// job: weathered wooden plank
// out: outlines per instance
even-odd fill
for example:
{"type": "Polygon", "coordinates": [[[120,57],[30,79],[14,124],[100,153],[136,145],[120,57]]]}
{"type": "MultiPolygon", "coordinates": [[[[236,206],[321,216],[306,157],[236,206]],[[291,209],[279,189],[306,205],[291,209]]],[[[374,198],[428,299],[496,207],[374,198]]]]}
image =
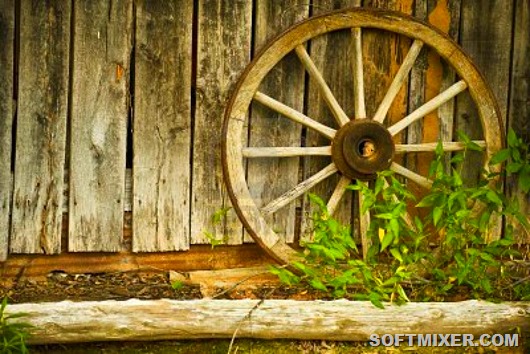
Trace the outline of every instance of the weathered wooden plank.
{"type": "MultiPolygon", "coordinates": [[[[259,208],[284,193],[298,183],[299,157],[294,157],[275,159],[254,159],[248,162],[247,177],[250,192],[259,208]]],[[[250,118],[249,137],[249,146],[300,146],[302,126],[291,121],[259,103],[254,103],[251,108],[252,113],[250,118]]],[[[266,0],[256,2],[254,30],[254,50],[257,51],[272,38],[292,24],[308,16],[308,5],[306,0],[288,1],[278,1],[266,0]],[[279,23],[271,27],[270,23],[279,23]]],[[[304,70],[295,54],[291,53],[281,61],[260,85],[260,91],[275,98],[275,99],[300,112],[304,110],[304,70]]],[[[286,206],[280,211],[269,216],[268,221],[273,229],[288,242],[293,242],[295,237],[296,219],[296,208],[301,206],[300,200],[286,206]]],[[[245,241],[251,241],[250,237],[245,234],[245,241]]]]}
{"type": "MultiPolygon", "coordinates": [[[[526,143],[530,145],[530,3],[527,1],[517,2],[518,6],[515,12],[513,55],[511,76],[511,99],[509,113],[508,126],[514,130],[526,143]]],[[[521,189],[512,181],[508,181],[506,185],[506,191],[508,196],[517,198],[522,212],[526,215],[530,215],[530,194],[524,195],[521,189]]],[[[526,233],[521,226],[515,224],[516,228],[515,235],[518,242],[523,243],[530,244],[530,234],[526,233]]]]}
{"type": "Polygon", "coordinates": [[[133,146],[134,155],[133,162],[133,251],[165,251],[189,249],[189,221],[190,205],[189,200],[190,178],[191,110],[191,49],[193,3],[189,1],[179,3],[163,1],[147,1],[143,0],[136,3],[136,34],[134,95],[133,146]]]}
{"type": "Polygon", "coordinates": [[[105,301],[14,304],[7,307],[7,314],[25,313],[24,322],[31,324],[29,342],[36,344],[103,341],[116,341],[213,338],[232,338],[236,332],[238,337],[282,339],[368,341],[371,334],[427,334],[440,333],[469,334],[477,337],[483,334],[512,333],[516,327],[520,333],[517,346],[523,345],[524,337],[530,333],[530,303],[526,302],[497,304],[476,300],[448,303],[408,303],[402,306],[387,304],[385,310],[378,309],[368,302],[348,301],[240,300],[196,300],[192,301],[131,299],[126,301],[105,301]]]}
{"type": "Polygon", "coordinates": [[[74,2],[75,23],[71,134],[69,226],[69,251],[120,251],[122,246],[126,132],[128,114],[128,95],[132,41],[132,0],[122,0],[111,2],[100,0],[98,1],[74,2]]]}
{"type": "Polygon", "coordinates": [[[234,213],[229,211],[222,220],[215,225],[212,224],[212,218],[215,213],[231,206],[223,181],[220,149],[222,136],[223,114],[227,101],[236,81],[250,60],[251,48],[251,34],[252,2],[244,0],[231,1],[227,0],[200,0],[198,4],[198,40],[196,94],[196,106],[194,126],[192,180],[191,239],[191,243],[208,243],[205,231],[210,232],[217,239],[223,239],[230,244],[238,244],[242,242],[243,233],[241,224],[234,213]]]}
{"type": "MultiPolygon", "coordinates": [[[[408,108],[409,113],[417,109],[425,102],[451,86],[456,80],[454,70],[430,48],[421,55],[411,74],[408,108]]],[[[451,141],[453,137],[454,107],[455,100],[450,100],[420,121],[414,123],[408,128],[407,139],[408,143],[433,142],[438,140],[451,141]]],[[[445,0],[434,3],[424,2],[415,2],[415,17],[425,20],[450,36],[454,40],[458,39],[460,16],[460,0],[445,0]]],[[[432,158],[432,154],[412,154],[407,157],[408,166],[420,174],[426,175],[432,158]]]]}
{"type": "MultiPolygon", "coordinates": [[[[476,1],[463,0],[461,9],[462,15],[460,40],[463,47],[481,71],[489,84],[498,102],[503,122],[503,130],[506,125],[505,121],[507,113],[512,41],[513,17],[513,2],[496,0],[488,1],[484,0],[476,1]]],[[[456,104],[456,129],[464,132],[473,139],[483,137],[483,130],[480,123],[475,106],[469,94],[464,94],[458,97],[456,104]]],[[[477,183],[480,178],[481,171],[483,167],[484,154],[470,151],[464,164],[462,176],[465,183],[472,185],[477,183]]],[[[487,239],[491,240],[499,238],[501,234],[502,222],[501,218],[496,215],[491,221],[487,239]]]]}
{"type": "MultiPolygon", "coordinates": [[[[462,16],[460,34],[461,45],[481,71],[496,97],[503,119],[505,119],[507,112],[511,57],[513,17],[513,1],[485,0],[476,1],[462,0],[461,16],[462,16]]],[[[482,128],[473,103],[469,95],[462,95],[457,99],[456,114],[456,128],[464,132],[473,139],[482,138],[482,128]]],[[[480,178],[481,162],[483,155],[479,153],[470,152],[463,169],[463,176],[467,183],[473,184],[480,178]]]]}
{"type": "Polygon", "coordinates": [[[60,1],[41,2],[42,1],[22,1],[20,6],[20,49],[19,66],[17,131],[12,230],[10,248],[13,253],[59,253],[61,248],[62,200],[63,196],[68,88],[71,8],[70,2],[60,1]]]}
{"type": "MultiPolygon", "coordinates": [[[[322,73],[326,82],[348,117],[352,118],[354,114],[354,104],[352,54],[353,41],[351,31],[345,30],[332,34],[315,38],[310,42],[310,56],[322,73]]],[[[309,116],[335,129],[339,128],[336,121],[323,98],[318,86],[311,78],[308,83],[307,100],[307,112],[309,116]]],[[[344,0],[340,1],[318,0],[313,3],[313,14],[317,15],[331,10],[356,6],[360,6],[361,0],[344,0]]],[[[336,205],[333,217],[345,224],[350,224],[352,212],[352,195],[350,191],[346,191],[336,205]]],[[[304,201],[303,216],[300,239],[306,240],[311,238],[313,227],[311,218],[315,208],[306,197],[304,201]]],[[[342,176],[336,175],[319,184],[311,192],[321,197],[327,204],[342,176]]],[[[304,176],[308,178],[323,168],[329,163],[329,159],[318,157],[306,157],[304,163],[304,176]]],[[[306,134],[305,143],[308,147],[320,146],[329,144],[329,139],[308,130],[306,134]]]]}
{"type": "Polygon", "coordinates": [[[14,63],[14,48],[15,4],[15,0],[0,0],[0,43],[3,43],[0,47],[0,88],[0,262],[6,261],[8,250],[9,222],[11,211],[12,182],[11,161],[13,144],[12,139],[12,129],[14,110],[13,111],[14,99],[13,77],[14,63]]]}

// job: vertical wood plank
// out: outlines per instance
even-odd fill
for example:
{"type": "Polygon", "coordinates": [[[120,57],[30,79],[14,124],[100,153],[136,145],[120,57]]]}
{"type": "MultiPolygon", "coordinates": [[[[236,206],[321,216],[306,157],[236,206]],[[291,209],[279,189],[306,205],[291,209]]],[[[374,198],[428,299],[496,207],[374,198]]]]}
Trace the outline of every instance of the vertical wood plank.
{"type": "Polygon", "coordinates": [[[245,0],[198,0],[198,39],[196,97],[196,108],[194,126],[192,181],[191,243],[207,243],[208,239],[203,232],[208,231],[217,239],[221,239],[230,244],[238,244],[242,242],[243,233],[241,224],[234,213],[229,211],[217,225],[212,225],[212,216],[225,208],[230,208],[230,201],[223,182],[220,152],[224,107],[235,83],[250,60],[251,36],[252,2],[245,0]]]}
{"type": "MultiPolygon", "coordinates": [[[[509,114],[508,125],[523,139],[526,144],[530,145],[530,3],[527,1],[517,2],[518,5],[515,11],[514,35],[511,86],[511,100],[509,110],[509,114]]],[[[521,211],[524,215],[530,215],[530,194],[524,195],[522,190],[512,181],[508,180],[506,184],[506,192],[509,197],[516,197],[520,205],[521,211]]],[[[516,240],[520,243],[530,244],[530,235],[520,225],[515,224],[515,232],[516,240]]]]}
{"type": "Polygon", "coordinates": [[[62,206],[64,175],[69,64],[70,27],[71,7],[68,1],[48,1],[29,0],[21,2],[20,21],[20,44],[17,131],[12,231],[10,249],[16,253],[43,253],[50,254],[60,252],[61,244],[62,206]]]}
{"type": "Polygon", "coordinates": [[[0,88],[0,262],[6,261],[8,250],[9,222],[11,211],[12,175],[11,169],[12,139],[13,109],[13,88],[14,52],[14,42],[15,0],[0,0],[0,43],[3,43],[0,47],[0,88]]]}
{"type": "MultiPolygon", "coordinates": [[[[248,161],[247,179],[250,192],[258,206],[262,206],[286,192],[298,183],[299,157],[273,159],[252,159],[248,161]]],[[[308,13],[307,0],[287,1],[262,0],[257,2],[254,28],[255,42],[254,50],[257,51],[272,38],[291,25],[307,17],[308,13]],[[278,25],[271,26],[271,22],[278,25]]],[[[253,104],[250,125],[249,146],[299,146],[301,137],[301,126],[296,124],[277,113],[259,104],[253,104]]],[[[283,59],[264,80],[258,90],[301,112],[304,108],[304,70],[294,52],[283,59]]],[[[293,202],[267,218],[272,228],[288,242],[294,242],[296,222],[296,208],[300,203],[293,202]]],[[[245,234],[245,242],[252,239],[245,234]]]]}
{"type": "MultiPolygon", "coordinates": [[[[490,86],[498,102],[503,119],[505,122],[507,111],[511,56],[513,17],[513,2],[502,0],[462,0],[460,39],[461,45],[484,75],[485,79],[490,86]]],[[[470,95],[458,95],[457,100],[456,129],[461,130],[474,139],[479,139],[483,138],[481,125],[470,95]]],[[[480,176],[483,154],[468,151],[469,155],[463,169],[463,177],[468,184],[476,183],[480,176]]]]}
{"type": "Polygon", "coordinates": [[[120,251],[123,247],[122,241],[125,165],[126,133],[128,110],[129,68],[132,45],[132,0],[119,0],[111,1],[100,0],[96,1],[74,1],[75,22],[73,84],[72,101],[69,218],[69,251],[120,251]]]}
{"type": "Polygon", "coordinates": [[[193,2],[187,1],[180,3],[162,1],[142,0],[137,2],[136,23],[134,122],[133,149],[134,153],[133,164],[133,251],[163,251],[189,249],[189,213],[191,121],[191,49],[193,2]]]}
{"type": "MultiPolygon", "coordinates": [[[[334,95],[348,116],[353,118],[354,114],[353,76],[351,51],[353,42],[350,29],[315,38],[310,42],[310,53],[311,57],[321,72],[334,95]]],[[[334,129],[338,128],[336,121],[321,95],[318,87],[313,81],[309,80],[308,85],[307,112],[309,116],[334,129]]],[[[315,15],[337,9],[360,6],[361,0],[343,0],[339,1],[323,0],[313,1],[313,14],[315,15]]],[[[337,220],[346,225],[351,224],[352,208],[352,195],[351,191],[346,191],[343,196],[333,216],[337,220]]],[[[327,179],[315,187],[311,192],[319,196],[327,203],[340,179],[339,174],[327,179]]],[[[306,240],[311,238],[313,227],[311,218],[314,211],[314,207],[306,197],[304,208],[304,217],[301,232],[301,239],[306,240]]],[[[329,162],[329,158],[313,157],[306,157],[304,176],[308,178],[326,166],[329,162]]],[[[329,140],[310,130],[307,130],[306,141],[306,146],[320,146],[329,144],[329,140]]]]}
{"type": "MultiPolygon", "coordinates": [[[[439,56],[432,48],[427,51],[423,51],[411,73],[408,113],[412,112],[425,102],[431,99],[455,83],[456,78],[454,70],[443,60],[439,56]]],[[[407,132],[407,143],[435,142],[440,139],[444,141],[452,141],[453,137],[454,110],[455,100],[451,100],[435,111],[429,114],[425,118],[413,123],[407,132]]],[[[453,40],[458,40],[460,17],[460,0],[441,0],[435,3],[416,2],[415,9],[415,17],[425,20],[450,36],[453,40]]],[[[433,157],[432,153],[407,154],[407,162],[411,168],[422,175],[426,176],[433,157]]]]}

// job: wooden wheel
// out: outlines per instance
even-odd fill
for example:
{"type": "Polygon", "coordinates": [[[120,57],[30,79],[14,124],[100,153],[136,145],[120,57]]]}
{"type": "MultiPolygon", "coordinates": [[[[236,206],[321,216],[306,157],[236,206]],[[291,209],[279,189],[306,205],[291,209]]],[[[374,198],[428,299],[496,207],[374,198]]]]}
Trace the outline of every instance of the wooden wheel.
{"type": "MultiPolygon", "coordinates": [[[[396,156],[419,151],[434,151],[437,143],[395,144],[392,137],[466,90],[475,104],[483,132],[483,139],[474,141],[484,148],[485,162],[502,147],[502,124],[500,114],[493,95],[482,77],[469,58],[456,43],[434,27],[397,12],[363,9],[350,9],[330,13],[309,19],[295,25],[273,40],[257,55],[242,75],[228,105],[225,113],[223,155],[224,177],[235,210],[251,237],[280,263],[289,263],[296,252],[273,229],[267,220],[268,216],[301,197],[313,187],[334,174],[341,176],[327,203],[329,213],[334,212],[352,179],[367,181],[374,178],[377,172],[389,168],[399,175],[426,189],[430,188],[432,183],[428,178],[396,162],[396,156]],[[361,31],[374,29],[383,30],[410,38],[413,42],[402,64],[373,116],[367,117],[365,105],[361,31]],[[336,126],[328,126],[260,91],[260,84],[281,59],[293,51],[309,75],[310,81],[315,83],[336,121],[336,126]],[[258,206],[251,196],[246,177],[246,162],[250,159],[326,155],[330,159],[327,166],[266,204],[258,206]],[[394,124],[389,124],[385,118],[394,99],[407,78],[423,46],[435,51],[455,70],[459,79],[451,86],[394,124]],[[305,43],[318,36],[327,35],[340,30],[351,30],[352,52],[348,60],[352,60],[354,113],[348,116],[333,94],[321,73],[306,50],[305,43]],[[314,147],[295,146],[247,147],[245,141],[248,118],[249,108],[252,102],[257,102],[279,113],[286,119],[301,125],[329,139],[329,145],[314,147]]],[[[464,150],[463,142],[443,141],[444,152],[464,150]]],[[[370,214],[359,215],[360,232],[365,234],[370,221],[370,214]]],[[[367,248],[367,238],[363,236],[363,250],[367,248]]],[[[359,197],[359,204],[363,203],[362,193],[359,197]]]]}

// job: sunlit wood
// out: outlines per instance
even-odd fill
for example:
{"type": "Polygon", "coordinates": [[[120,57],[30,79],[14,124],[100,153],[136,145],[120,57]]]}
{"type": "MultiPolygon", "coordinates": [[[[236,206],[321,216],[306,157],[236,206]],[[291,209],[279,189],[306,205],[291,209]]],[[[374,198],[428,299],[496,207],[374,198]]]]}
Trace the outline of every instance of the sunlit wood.
{"type": "Polygon", "coordinates": [[[386,94],[378,108],[373,118],[374,120],[382,123],[383,122],[394,99],[398,93],[404,83],[407,79],[410,72],[420,52],[423,45],[423,42],[419,40],[415,40],[413,43],[386,94]]]}
{"type": "Polygon", "coordinates": [[[317,84],[324,99],[328,105],[332,113],[340,126],[341,126],[349,122],[350,120],[340,105],[328,86],[319,70],[318,70],[316,66],[305,49],[303,45],[298,45],[295,49],[296,53],[311,77],[317,84]]]}
{"type": "Polygon", "coordinates": [[[321,147],[247,147],[242,149],[243,157],[249,158],[270,157],[282,157],[305,156],[331,156],[331,146],[323,146],[321,147]]]}
{"type": "Polygon", "coordinates": [[[299,123],[318,132],[323,135],[331,139],[335,136],[336,130],[326,126],[318,122],[298,111],[276,100],[265,94],[258,91],[254,96],[254,100],[255,100],[281,114],[295,122],[299,123]]]}
{"type": "Polygon", "coordinates": [[[292,189],[288,191],[278,198],[272,201],[260,210],[265,214],[269,214],[273,213],[284,206],[288,204],[300,196],[304,193],[308,191],[317,184],[324,180],[336,172],[338,171],[334,163],[332,163],[308,179],[302,182],[292,189]]]}
{"type": "Polygon", "coordinates": [[[391,163],[390,169],[395,172],[413,181],[419,185],[425,187],[423,188],[430,189],[432,186],[432,181],[427,178],[420,175],[394,162],[391,163]]]}
{"type": "Polygon", "coordinates": [[[432,99],[427,102],[410,114],[392,126],[388,129],[391,135],[395,135],[396,134],[417,120],[421,118],[435,110],[442,105],[457,95],[462,92],[467,88],[467,84],[463,80],[456,83],[432,99]]]}
{"type": "Polygon", "coordinates": [[[327,208],[329,215],[333,215],[337,208],[343,196],[346,191],[348,186],[351,182],[351,179],[350,179],[346,177],[342,176],[334,190],[327,204],[327,208]]]}
{"type": "MultiPolygon", "coordinates": [[[[395,144],[395,153],[418,152],[432,152],[436,150],[438,143],[424,143],[420,144],[395,144]]],[[[466,145],[462,142],[443,142],[442,147],[445,152],[457,151],[461,151],[465,149],[466,145]]],[[[485,148],[487,143],[483,140],[474,140],[473,143],[477,144],[480,148],[485,148]]]]}
{"type": "Polygon", "coordinates": [[[362,37],[361,28],[352,28],[353,46],[353,56],[352,60],[354,79],[354,106],[355,118],[358,119],[366,118],[365,98],[364,91],[364,75],[363,71],[362,50],[362,37]]]}

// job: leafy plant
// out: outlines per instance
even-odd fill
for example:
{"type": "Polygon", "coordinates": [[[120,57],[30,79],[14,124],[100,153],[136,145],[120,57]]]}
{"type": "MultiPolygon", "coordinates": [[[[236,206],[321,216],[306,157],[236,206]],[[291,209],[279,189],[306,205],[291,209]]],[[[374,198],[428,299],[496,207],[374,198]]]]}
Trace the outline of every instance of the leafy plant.
{"type": "Polygon", "coordinates": [[[25,316],[27,315],[22,313],[10,314],[8,315],[5,310],[8,304],[7,297],[4,297],[0,306],[0,353],[4,353],[8,354],[15,353],[29,353],[29,352],[25,343],[28,336],[27,329],[32,326],[19,322],[14,322],[11,320],[25,316]]]}
{"type": "MultiPolygon", "coordinates": [[[[211,218],[211,225],[214,227],[224,222],[228,214],[232,208],[230,207],[224,207],[215,211],[211,218]]],[[[211,245],[212,249],[219,245],[226,244],[226,238],[224,237],[220,239],[216,237],[215,233],[208,231],[203,231],[204,236],[206,237],[211,245]]]]}
{"type": "Polygon", "coordinates": [[[523,139],[517,136],[513,129],[510,128],[508,132],[507,139],[508,147],[501,150],[493,156],[489,163],[493,165],[505,162],[506,163],[505,170],[508,176],[516,175],[517,177],[519,188],[525,193],[530,192],[530,149],[529,144],[524,142],[523,139]]]}
{"type": "MultiPolygon", "coordinates": [[[[513,248],[513,229],[509,224],[502,239],[486,244],[486,236],[495,230],[491,221],[497,216],[515,217],[526,229],[530,227],[528,220],[519,210],[517,205],[489,182],[496,176],[490,173],[478,186],[468,187],[463,183],[461,170],[467,151],[483,149],[464,134],[458,133],[465,146],[465,151],[454,154],[447,169],[441,142],[437,146],[434,159],[429,170],[429,176],[433,182],[430,192],[418,202],[408,190],[389,170],[381,172],[369,188],[367,183],[355,183],[348,188],[363,193],[364,201],[361,213],[370,212],[372,217],[367,235],[372,242],[365,259],[361,258],[349,229],[332,218],[327,211],[325,203],[315,195],[310,195],[310,200],[318,207],[313,216],[314,225],[313,240],[305,243],[299,261],[293,262],[291,271],[285,267],[274,267],[271,271],[288,285],[302,283],[336,297],[369,300],[377,307],[382,307],[382,301],[407,302],[410,294],[427,301],[433,299],[440,300],[465,288],[474,297],[493,298],[496,283],[510,283],[511,279],[502,260],[519,256],[513,248]],[[416,217],[412,221],[407,212],[407,204],[415,202],[417,208],[425,208],[426,216],[422,219],[416,217]],[[439,248],[433,249],[429,242],[438,237],[439,248]]],[[[490,164],[497,164],[508,160],[506,172],[518,176],[520,182],[527,183],[530,162],[527,146],[510,130],[508,148],[500,151],[491,159],[490,164]]],[[[511,284],[514,296],[524,298],[528,292],[528,282],[520,281],[511,284]]]]}

